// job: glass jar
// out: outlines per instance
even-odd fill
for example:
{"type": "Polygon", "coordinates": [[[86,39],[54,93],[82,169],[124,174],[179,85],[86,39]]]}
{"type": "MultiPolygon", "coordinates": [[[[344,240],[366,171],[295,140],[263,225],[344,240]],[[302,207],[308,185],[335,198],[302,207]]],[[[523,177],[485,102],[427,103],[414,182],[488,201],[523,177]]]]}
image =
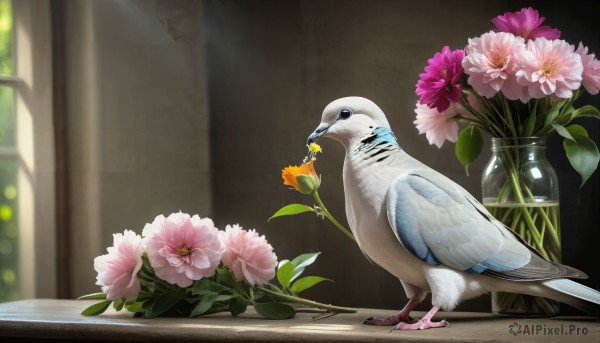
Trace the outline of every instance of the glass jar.
{"type": "MultiPolygon", "coordinates": [[[[492,215],[512,229],[546,258],[554,262],[561,262],[559,203],[559,189],[556,173],[546,158],[545,151],[546,147],[544,138],[532,137],[523,138],[492,138],[492,156],[484,170],[482,178],[482,202],[492,215]]],[[[539,297],[503,292],[492,292],[492,311],[494,315],[517,317],[544,317],[558,314],[559,302],[539,297]]]]}

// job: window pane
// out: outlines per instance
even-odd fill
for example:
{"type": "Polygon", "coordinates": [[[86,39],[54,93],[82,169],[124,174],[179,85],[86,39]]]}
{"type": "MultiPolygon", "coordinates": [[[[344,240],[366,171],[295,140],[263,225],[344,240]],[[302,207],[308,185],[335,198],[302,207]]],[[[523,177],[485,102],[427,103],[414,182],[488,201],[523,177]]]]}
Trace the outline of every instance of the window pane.
{"type": "Polygon", "coordinates": [[[10,86],[0,86],[0,147],[15,147],[16,141],[15,133],[16,131],[15,125],[14,106],[13,88],[10,86]]]}
{"type": "Polygon", "coordinates": [[[13,76],[13,51],[12,8],[10,0],[0,0],[0,75],[6,75],[13,76]]]}
{"type": "Polygon", "coordinates": [[[2,158],[0,161],[0,302],[16,300],[20,298],[19,283],[19,274],[18,257],[19,253],[18,244],[18,237],[17,198],[18,194],[17,181],[18,162],[17,158],[2,158]]]}
{"type": "MultiPolygon", "coordinates": [[[[18,272],[19,273],[18,259],[19,253],[18,248],[17,185],[18,160],[15,156],[5,155],[0,157],[0,302],[20,299],[18,272]]],[[[11,0],[0,0],[0,75],[13,76],[14,67],[13,50],[12,13],[11,0]]],[[[13,88],[9,85],[0,85],[0,147],[15,147],[15,132],[14,105],[13,88]]]]}

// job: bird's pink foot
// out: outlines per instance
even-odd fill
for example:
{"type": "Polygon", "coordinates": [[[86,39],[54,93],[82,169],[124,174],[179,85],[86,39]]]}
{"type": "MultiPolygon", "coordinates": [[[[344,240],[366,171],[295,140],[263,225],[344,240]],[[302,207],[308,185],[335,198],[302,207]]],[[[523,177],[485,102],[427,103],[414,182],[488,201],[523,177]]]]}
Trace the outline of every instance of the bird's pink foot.
{"type": "Polygon", "coordinates": [[[447,321],[443,320],[439,322],[433,322],[429,320],[425,321],[421,319],[416,322],[412,323],[401,322],[396,325],[393,330],[422,330],[432,328],[437,328],[449,326],[449,324],[447,321]]]}
{"type": "Polygon", "coordinates": [[[398,323],[392,330],[422,330],[432,328],[436,328],[449,326],[449,323],[447,321],[443,320],[439,322],[430,321],[440,308],[437,306],[433,306],[431,310],[422,318],[416,322],[412,323],[402,322],[398,323]]]}
{"type": "Polygon", "coordinates": [[[388,326],[393,326],[403,322],[408,323],[412,323],[414,320],[410,317],[410,313],[419,302],[416,298],[411,298],[405,307],[397,314],[389,317],[385,319],[380,319],[372,317],[368,318],[364,321],[363,320],[363,325],[388,326]]]}

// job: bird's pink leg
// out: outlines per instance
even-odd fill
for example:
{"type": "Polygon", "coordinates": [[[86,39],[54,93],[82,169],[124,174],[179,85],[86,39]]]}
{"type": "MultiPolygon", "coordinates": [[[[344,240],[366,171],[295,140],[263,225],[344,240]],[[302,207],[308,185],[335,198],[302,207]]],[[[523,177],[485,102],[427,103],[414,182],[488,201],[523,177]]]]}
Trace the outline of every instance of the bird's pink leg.
{"type": "Polygon", "coordinates": [[[433,306],[431,310],[422,318],[416,322],[412,323],[401,322],[397,324],[394,328],[394,330],[422,330],[430,328],[437,328],[442,327],[449,326],[449,323],[444,320],[437,322],[432,322],[431,319],[436,313],[439,309],[439,306],[433,306]]]}
{"type": "Polygon", "coordinates": [[[365,325],[388,326],[396,325],[403,322],[406,323],[413,322],[409,315],[412,310],[419,304],[419,300],[413,296],[401,311],[397,314],[389,317],[385,319],[379,319],[371,317],[366,319],[363,323],[365,325]]]}

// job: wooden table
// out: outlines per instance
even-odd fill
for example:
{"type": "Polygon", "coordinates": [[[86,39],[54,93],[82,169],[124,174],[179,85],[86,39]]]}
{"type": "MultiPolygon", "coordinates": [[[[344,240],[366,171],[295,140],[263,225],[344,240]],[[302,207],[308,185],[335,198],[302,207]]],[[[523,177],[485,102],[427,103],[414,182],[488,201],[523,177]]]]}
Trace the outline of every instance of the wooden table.
{"type": "MultiPolygon", "coordinates": [[[[485,313],[447,312],[439,313],[436,318],[449,320],[451,327],[412,332],[390,331],[390,327],[365,326],[360,323],[368,316],[385,317],[395,312],[387,310],[360,309],[354,314],[342,314],[319,320],[313,320],[314,313],[300,313],[293,319],[278,321],[262,319],[250,309],[246,313],[234,318],[227,313],[193,318],[158,318],[152,319],[134,318],[126,311],[116,312],[111,309],[102,315],[94,317],[81,317],[80,312],[95,301],[32,299],[0,304],[0,342],[49,342],[61,340],[86,341],[96,342],[105,341],[156,342],[170,343],[175,342],[385,342],[448,342],[567,342],[571,343],[588,342],[600,342],[600,324],[596,319],[588,317],[560,317],[537,319],[498,318],[485,313]],[[520,326],[521,332],[515,335],[509,331],[511,325],[520,326]]],[[[412,313],[420,317],[424,313],[412,313]]]]}

